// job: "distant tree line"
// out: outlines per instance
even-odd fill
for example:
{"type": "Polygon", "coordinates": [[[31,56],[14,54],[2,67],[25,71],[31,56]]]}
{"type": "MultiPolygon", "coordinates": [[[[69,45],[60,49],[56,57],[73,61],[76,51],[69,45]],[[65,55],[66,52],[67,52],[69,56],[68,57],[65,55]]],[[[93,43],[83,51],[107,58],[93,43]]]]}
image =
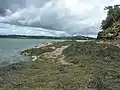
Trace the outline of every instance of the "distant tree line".
{"type": "Polygon", "coordinates": [[[16,38],[29,39],[57,39],[70,40],[89,40],[94,39],[96,38],[82,36],[65,36],[61,37],[49,36],[34,36],[20,35],[0,35],[0,38],[16,38]]]}

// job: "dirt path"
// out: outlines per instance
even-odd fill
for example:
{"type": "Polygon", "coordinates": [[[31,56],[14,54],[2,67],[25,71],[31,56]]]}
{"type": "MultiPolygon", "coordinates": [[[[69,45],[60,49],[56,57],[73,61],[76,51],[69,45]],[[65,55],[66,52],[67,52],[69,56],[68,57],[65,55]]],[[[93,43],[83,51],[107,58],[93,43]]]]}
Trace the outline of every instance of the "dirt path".
{"type": "MultiPolygon", "coordinates": [[[[69,45],[65,46],[60,47],[62,48],[57,48],[52,52],[47,52],[41,55],[43,56],[43,57],[52,61],[57,61],[55,62],[60,63],[66,65],[71,65],[71,63],[69,63],[64,60],[65,56],[63,55],[62,54],[63,50],[69,47],[69,45]]],[[[53,48],[53,47],[52,46],[52,48],[53,48]]],[[[55,48],[55,47],[54,46],[54,48],[55,48]]]]}

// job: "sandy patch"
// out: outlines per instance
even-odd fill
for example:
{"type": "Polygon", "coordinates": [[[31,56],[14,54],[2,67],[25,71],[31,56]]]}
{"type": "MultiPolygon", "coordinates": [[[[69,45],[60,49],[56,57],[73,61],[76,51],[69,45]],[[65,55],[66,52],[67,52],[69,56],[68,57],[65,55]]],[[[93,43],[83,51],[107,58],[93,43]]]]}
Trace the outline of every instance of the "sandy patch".
{"type": "Polygon", "coordinates": [[[71,64],[69,63],[64,60],[65,56],[63,55],[62,54],[63,50],[69,47],[69,45],[66,46],[63,46],[60,48],[55,49],[53,52],[47,52],[42,55],[47,59],[55,61],[56,60],[58,61],[56,62],[66,65],[71,64]]]}

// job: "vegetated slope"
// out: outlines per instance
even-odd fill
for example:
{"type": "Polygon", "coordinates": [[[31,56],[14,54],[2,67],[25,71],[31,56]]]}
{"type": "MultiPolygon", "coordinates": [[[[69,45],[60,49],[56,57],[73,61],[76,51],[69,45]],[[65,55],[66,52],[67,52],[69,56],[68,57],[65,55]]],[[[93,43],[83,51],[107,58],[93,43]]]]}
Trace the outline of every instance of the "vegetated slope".
{"type": "MultiPolygon", "coordinates": [[[[89,86],[87,87],[91,89],[89,90],[119,90],[120,88],[120,76],[119,78],[120,72],[120,48],[116,47],[118,46],[114,46],[111,44],[98,44],[95,42],[91,42],[79,43],[81,42],[74,44],[69,47],[63,51],[63,55],[64,53],[66,57],[65,59],[66,61],[72,63],[78,67],[78,69],[74,71],[74,75],[77,74],[78,74],[78,78],[79,77],[83,76],[82,77],[83,82],[86,81],[86,86],[89,86]]],[[[85,89],[88,90],[90,89],[85,89]]]]}
{"type": "Polygon", "coordinates": [[[104,9],[108,11],[107,13],[107,17],[106,20],[103,20],[102,23],[101,27],[102,31],[100,32],[99,33],[97,38],[100,39],[104,40],[108,39],[106,40],[111,40],[120,39],[120,5],[117,5],[113,6],[109,6],[104,9]]]}

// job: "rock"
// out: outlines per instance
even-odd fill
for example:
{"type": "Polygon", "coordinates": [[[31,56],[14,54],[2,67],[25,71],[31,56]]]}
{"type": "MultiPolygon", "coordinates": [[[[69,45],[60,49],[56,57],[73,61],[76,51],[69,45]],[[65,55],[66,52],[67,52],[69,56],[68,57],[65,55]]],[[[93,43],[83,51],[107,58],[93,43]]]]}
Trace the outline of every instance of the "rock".
{"type": "Polygon", "coordinates": [[[105,29],[98,33],[97,39],[100,40],[116,40],[120,39],[120,26],[117,27],[119,28],[114,28],[118,25],[116,24],[120,24],[118,21],[117,23],[115,23],[111,26],[109,28],[105,29]]]}
{"type": "Polygon", "coordinates": [[[37,56],[32,56],[32,61],[35,61],[39,58],[37,56]]]}

